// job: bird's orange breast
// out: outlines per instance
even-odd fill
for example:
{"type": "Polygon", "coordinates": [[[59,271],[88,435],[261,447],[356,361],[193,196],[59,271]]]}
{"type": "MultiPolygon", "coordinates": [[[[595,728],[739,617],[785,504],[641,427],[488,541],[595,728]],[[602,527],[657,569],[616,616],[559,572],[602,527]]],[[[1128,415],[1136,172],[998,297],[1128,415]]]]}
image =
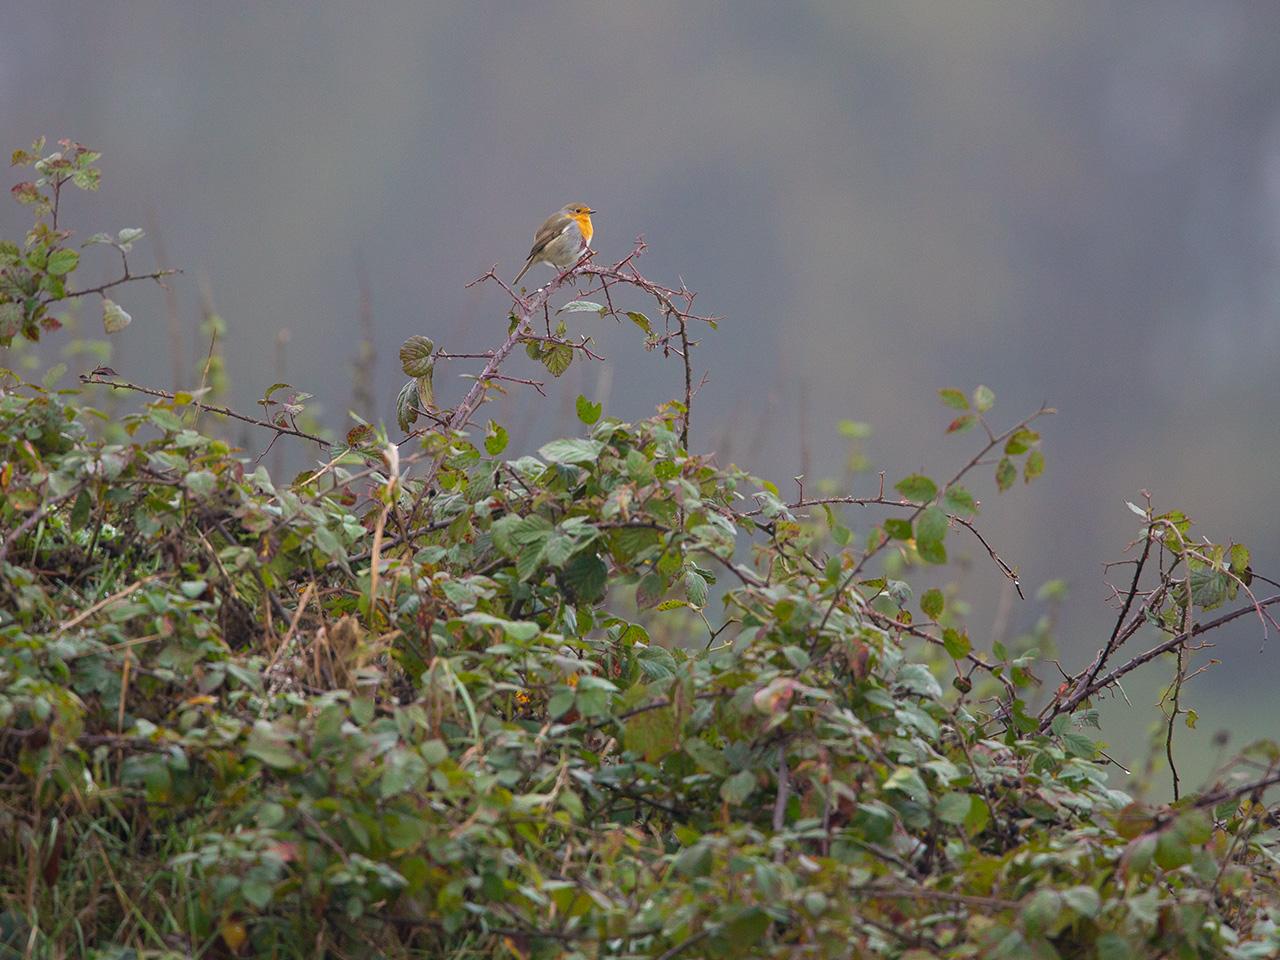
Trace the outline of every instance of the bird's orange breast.
{"type": "Polygon", "coordinates": [[[570,215],[579,227],[585,244],[590,244],[593,233],[593,226],[589,214],[582,213],[582,214],[575,213],[570,215]]]}

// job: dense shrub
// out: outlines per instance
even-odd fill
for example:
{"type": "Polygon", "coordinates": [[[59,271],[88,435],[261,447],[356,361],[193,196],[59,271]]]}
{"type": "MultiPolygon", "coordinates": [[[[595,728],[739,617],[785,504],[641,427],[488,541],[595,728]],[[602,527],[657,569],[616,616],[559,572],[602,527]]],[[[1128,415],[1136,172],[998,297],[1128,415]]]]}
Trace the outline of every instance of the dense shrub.
{"type": "MultiPolygon", "coordinates": [[[[1199,612],[1239,601],[1221,620],[1254,610],[1247,550],[1186,540],[1186,518],[1139,507],[1137,575],[1099,660],[1037,705],[1036,652],[970,638],[957,596],[909,586],[921,565],[942,565],[974,527],[980,506],[965,484],[990,460],[1001,490],[1044,469],[1033,417],[1002,432],[988,431],[992,393],[943,391],[954,433],[978,427],[977,454],[946,483],[916,474],[863,501],[881,514],[856,530],[841,513],[852,497],[785,499],[772,484],[686,449],[689,395],[644,423],[621,423],[580,397],[581,432],[509,461],[499,425],[465,436],[453,413],[432,407],[421,341],[404,354],[414,393],[401,406],[432,425],[402,447],[371,427],[358,428],[290,483],[272,477],[222,440],[197,391],[163,398],[108,421],[84,393],[38,387],[6,373],[0,398],[0,956],[847,957],[1266,957],[1278,951],[1274,823],[1261,800],[1279,765],[1275,745],[1256,745],[1218,789],[1170,804],[1143,804],[1109,787],[1090,699],[1123,673],[1161,657],[1181,658],[1192,638],[1217,624],[1199,612]],[[1114,666],[1115,650],[1144,631],[1160,634],[1141,664],[1114,666]]],[[[511,336],[555,371],[566,333],[521,334],[560,281],[531,298],[515,295],[511,336]]],[[[650,347],[690,352],[684,316],[666,339],[638,312],[650,347]]],[[[28,237],[47,267],[66,238],[28,237]]],[[[4,276],[39,269],[13,243],[4,276]]]]}

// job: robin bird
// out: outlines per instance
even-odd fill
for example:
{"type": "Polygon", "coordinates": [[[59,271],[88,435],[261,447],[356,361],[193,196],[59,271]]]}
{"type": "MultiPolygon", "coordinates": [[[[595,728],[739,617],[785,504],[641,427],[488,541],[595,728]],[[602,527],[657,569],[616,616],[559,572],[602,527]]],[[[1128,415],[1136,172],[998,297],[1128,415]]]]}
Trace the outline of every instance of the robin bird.
{"type": "Polygon", "coordinates": [[[513,288],[535,263],[546,263],[562,270],[575,264],[586,249],[593,236],[593,226],[590,218],[596,211],[581,203],[570,203],[550,216],[538,229],[526,263],[512,282],[513,288]]]}

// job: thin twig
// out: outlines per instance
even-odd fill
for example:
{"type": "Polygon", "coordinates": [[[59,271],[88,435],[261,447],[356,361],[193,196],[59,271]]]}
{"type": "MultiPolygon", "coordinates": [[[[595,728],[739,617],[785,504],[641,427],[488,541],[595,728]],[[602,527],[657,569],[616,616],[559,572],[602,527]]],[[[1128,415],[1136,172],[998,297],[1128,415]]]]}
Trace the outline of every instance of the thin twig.
{"type": "Polygon", "coordinates": [[[1054,717],[1059,714],[1072,712],[1084,700],[1101,690],[1110,686],[1124,676],[1160,655],[1177,648],[1193,637],[1206,633],[1248,614],[1255,613],[1257,608],[1265,608],[1280,602],[1280,594],[1259,601],[1256,605],[1244,607],[1223,615],[1203,624],[1196,624],[1140,654],[1096,680],[1080,687],[1068,697],[1055,703],[1042,720],[1039,728],[1041,732],[1048,729],[1054,717]]]}
{"type": "MultiPolygon", "coordinates": [[[[241,414],[227,407],[202,403],[197,400],[191,400],[191,405],[201,410],[228,417],[250,424],[275,431],[279,435],[293,436],[325,446],[330,442],[321,437],[293,428],[241,414]]],[[[176,399],[175,394],[170,392],[146,387],[123,381],[108,379],[95,373],[83,374],[78,377],[82,383],[108,386],[117,389],[124,389],[171,401],[176,399]]]]}

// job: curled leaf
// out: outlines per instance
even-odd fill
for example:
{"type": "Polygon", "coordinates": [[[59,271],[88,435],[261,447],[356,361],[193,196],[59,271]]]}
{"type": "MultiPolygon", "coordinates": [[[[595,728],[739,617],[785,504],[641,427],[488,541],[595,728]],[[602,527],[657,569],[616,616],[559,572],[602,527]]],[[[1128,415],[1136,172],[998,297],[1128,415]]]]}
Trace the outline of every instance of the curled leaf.
{"type": "Polygon", "coordinates": [[[418,418],[418,387],[417,382],[411,380],[402,387],[398,395],[396,405],[397,421],[402,431],[408,433],[418,418]]]}
{"type": "Polygon", "coordinates": [[[117,332],[123,329],[131,323],[133,317],[112,300],[104,298],[103,303],[103,323],[105,332],[109,334],[117,332]]]}
{"type": "Polygon", "coordinates": [[[411,377],[421,377],[430,375],[433,365],[434,342],[430,338],[420,335],[414,335],[405,340],[400,349],[399,356],[404,373],[411,377]]]}

